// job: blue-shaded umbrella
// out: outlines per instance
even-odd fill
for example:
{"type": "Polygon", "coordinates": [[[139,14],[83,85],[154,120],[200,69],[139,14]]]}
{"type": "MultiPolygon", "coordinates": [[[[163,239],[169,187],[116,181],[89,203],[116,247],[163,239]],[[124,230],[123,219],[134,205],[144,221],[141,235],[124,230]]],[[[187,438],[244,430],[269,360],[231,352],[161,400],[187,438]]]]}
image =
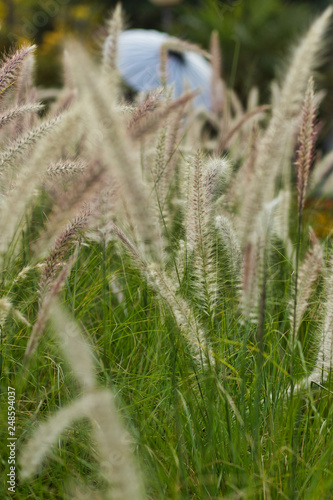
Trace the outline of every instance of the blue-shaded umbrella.
{"type": "MultiPolygon", "coordinates": [[[[118,43],[118,68],[122,77],[129,86],[138,91],[146,91],[161,86],[161,51],[165,43],[171,42],[175,39],[166,34],[152,30],[144,30],[139,29],[125,31],[120,35],[118,43]]],[[[211,86],[212,72],[211,65],[199,54],[193,51],[176,50],[176,42],[167,53],[166,82],[169,85],[173,84],[175,97],[179,97],[187,89],[195,90],[199,89],[200,93],[194,100],[194,106],[201,106],[211,109],[211,86]]]]}

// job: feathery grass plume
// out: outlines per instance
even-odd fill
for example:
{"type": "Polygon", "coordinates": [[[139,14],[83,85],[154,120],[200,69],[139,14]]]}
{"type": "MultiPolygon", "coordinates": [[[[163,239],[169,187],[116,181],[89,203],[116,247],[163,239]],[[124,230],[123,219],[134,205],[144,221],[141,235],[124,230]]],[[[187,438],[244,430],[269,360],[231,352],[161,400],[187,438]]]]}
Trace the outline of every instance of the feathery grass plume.
{"type": "MultiPolygon", "coordinates": [[[[27,363],[35,351],[44,332],[49,316],[50,309],[56,298],[62,290],[71,271],[73,265],[77,257],[77,253],[75,252],[65,265],[59,264],[61,270],[53,280],[52,282],[48,281],[47,286],[44,286],[43,295],[41,299],[37,317],[32,329],[25,352],[24,358],[24,362],[27,363]]],[[[55,269],[54,271],[59,271],[59,269],[55,269]]]]}
{"type": "Polygon", "coordinates": [[[309,386],[312,382],[319,384],[323,381],[327,380],[330,371],[333,365],[333,305],[333,259],[331,255],[329,266],[325,280],[325,286],[326,296],[324,314],[324,318],[319,340],[318,354],[316,358],[315,367],[308,377],[300,381],[294,388],[298,389],[309,386]]]}
{"type": "MultiPolygon", "coordinates": [[[[2,326],[3,327],[6,320],[10,312],[14,317],[15,317],[22,323],[28,326],[32,326],[30,324],[23,314],[16,308],[14,308],[12,303],[9,299],[8,297],[1,297],[0,300],[0,330],[2,326]]],[[[0,359],[1,357],[1,352],[0,354],[0,359]]],[[[0,370],[1,372],[1,368],[0,366],[0,370]]]]}
{"type": "Polygon", "coordinates": [[[313,24],[303,40],[297,48],[295,52],[283,85],[280,92],[279,101],[276,112],[280,110],[281,114],[277,119],[283,119],[287,117],[297,116],[300,112],[302,107],[305,93],[313,70],[318,64],[323,46],[323,39],[325,34],[329,27],[331,20],[333,8],[329,6],[318,19],[313,24]]]}
{"type": "Polygon", "coordinates": [[[21,467],[21,477],[24,481],[36,473],[46,454],[56,442],[60,434],[76,420],[86,417],[92,422],[95,440],[98,446],[99,458],[103,475],[108,484],[106,494],[107,498],[128,500],[144,498],[143,487],[131,455],[128,438],[120,423],[112,394],[108,391],[98,389],[92,354],[76,322],[54,301],[51,307],[51,317],[55,330],[59,337],[60,343],[77,380],[81,385],[84,392],[82,396],[54,415],[46,422],[40,425],[28,442],[22,449],[19,459],[21,467]]]}
{"type": "Polygon", "coordinates": [[[62,433],[76,421],[85,418],[89,418],[93,424],[94,436],[98,447],[99,457],[104,478],[108,484],[107,491],[103,491],[104,497],[114,500],[143,500],[144,496],[140,478],[133,461],[127,437],[120,423],[112,394],[108,391],[97,389],[84,394],[69,405],[60,409],[45,422],[41,423],[21,450],[19,458],[21,480],[25,481],[38,472],[38,470],[49,451],[56,443],[62,433]]]}
{"type": "Polygon", "coordinates": [[[158,126],[173,112],[177,110],[183,110],[187,103],[191,102],[193,98],[197,96],[199,92],[197,91],[188,91],[181,95],[180,97],[173,100],[166,105],[165,102],[161,101],[161,105],[157,107],[147,115],[145,120],[141,120],[137,121],[135,125],[130,129],[130,133],[133,139],[140,139],[145,136],[151,133],[155,133],[158,126]]]}
{"type": "Polygon", "coordinates": [[[21,270],[14,279],[14,280],[11,281],[11,286],[13,286],[21,281],[24,281],[27,276],[31,270],[33,270],[37,267],[29,265],[24,267],[21,270]]]}
{"type": "Polygon", "coordinates": [[[240,280],[241,274],[240,274],[242,266],[242,254],[238,236],[236,232],[233,224],[229,217],[223,215],[215,217],[215,225],[217,232],[219,238],[223,244],[227,259],[226,258],[226,263],[229,264],[236,283],[240,280]]]}
{"type": "Polygon", "coordinates": [[[297,156],[295,164],[297,177],[297,185],[298,217],[295,265],[295,281],[294,304],[294,319],[292,323],[293,328],[292,333],[292,349],[291,372],[293,375],[294,353],[296,337],[298,299],[299,253],[300,255],[301,233],[302,217],[310,171],[310,167],[313,159],[313,155],[316,136],[315,129],[316,108],[314,102],[313,78],[309,78],[308,87],[304,101],[300,132],[299,137],[299,147],[297,152],[297,156]]]}
{"type": "Polygon", "coordinates": [[[147,97],[133,109],[132,115],[128,124],[128,129],[130,130],[135,129],[140,121],[145,120],[149,117],[150,113],[156,109],[161,103],[160,99],[163,93],[163,89],[158,89],[149,93],[147,97]]]}
{"type": "Polygon", "coordinates": [[[15,179],[15,187],[9,191],[7,195],[2,197],[0,201],[0,210],[1,214],[0,223],[0,255],[6,251],[12,240],[21,222],[25,207],[35,194],[37,187],[41,184],[43,176],[49,163],[62,146],[71,136],[73,125],[73,119],[76,118],[73,114],[67,113],[58,119],[54,124],[53,133],[53,139],[51,143],[47,137],[41,137],[35,147],[35,151],[29,158],[25,165],[22,166],[15,179]]]}
{"type": "Polygon", "coordinates": [[[12,307],[12,303],[11,302],[7,297],[3,297],[1,298],[0,299],[0,326],[3,326],[6,319],[12,307]]]}
{"type": "Polygon", "coordinates": [[[163,204],[165,193],[165,186],[163,186],[163,181],[164,173],[166,166],[166,146],[167,126],[168,124],[166,123],[159,129],[157,135],[157,139],[155,151],[155,158],[153,170],[153,180],[157,193],[161,199],[163,204]]]}
{"type": "Polygon", "coordinates": [[[212,107],[213,112],[217,115],[221,115],[223,108],[223,86],[221,80],[222,64],[219,38],[218,31],[214,30],[211,35],[210,46],[211,57],[212,73],[211,95],[212,107]]]}
{"type": "Polygon", "coordinates": [[[87,165],[83,174],[78,178],[73,180],[67,192],[54,188],[52,195],[53,195],[54,208],[52,212],[49,216],[47,226],[35,246],[36,255],[43,256],[48,249],[53,245],[56,238],[61,238],[60,234],[63,230],[63,228],[71,219],[75,218],[80,211],[90,213],[90,209],[84,211],[84,207],[91,204],[96,195],[102,188],[105,183],[105,166],[98,161],[90,161],[87,165]]]}
{"type": "Polygon", "coordinates": [[[297,176],[298,211],[301,217],[304,205],[310,172],[310,169],[313,159],[316,136],[315,127],[315,123],[317,111],[314,102],[314,84],[312,76],[309,81],[308,87],[305,98],[304,103],[301,125],[299,136],[299,147],[297,153],[297,158],[295,164],[297,176]]]}
{"type": "Polygon", "coordinates": [[[285,153],[292,154],[293,148],[292,139],[294,135],[298,117],[301,111],[305,92],[314,66],[318,63],[320,52],[323,46],[323,37],[330,24],[333,8],[329,6],[325,11],[313,24],[305,37],[296,50],[283,84],[277,105],[273,109],[272,117],[265,133],[260,143],[255,166],[255,174],[249,186],[248,195],[244,201],[241,214],[242,228],[242,243],[244,247],[254,228],[255,220],[263,205],[274,198],[274,190],[276,183],[276,179],[280,172],[281,159],[285,153]]]}
{"type": "Polygon", "coordinates": [[[166,145],[168,126],[167,122],[157,131],[157,137],[152,175],[152,181],[154,186],[155,196],[155,206],[157,218],[162,227],[167,223],[166,198],[168,191],[168,186],[166,182],[166,172],[168,168],[168,164],[166,152],[166,145]]]}
{"type": "Polygon", "coordinates": [[[170,167],[170,159],[167,155],[167,143],[170,127],[170,126],[167,120],[164,125],[160,127],[157,133],[157,137],[154,155],[155,155],[151,169],[151,177],[150,181],[152,185],[153,195],[153,203],[152,203],[156,219],[156,224],[161,230],[160,238],[161,251],[163,254],[163,248],[165,247],[164,238],[169,235],[169,226],[171,222],[169,204],[171,175],[169,171],[170,167]]]}
{"type": "MultiPolygon", "coordinates": [[[[312,243],[313,243],[312,247],[307,253],[303,263],[299,271],[297,291],[298,295],[297,300],[296,315],[292,314],[290,318],[291,324],[291,331],[293,331],[295,326],[295,331],[297,335],[302,319],[309,305],[309,299],[313,291],[313,286],[319,277],[324,265],[323,252],[319,241],[312,230],[311,235],[312,243]],[[294,320],[297,323],[294,325],[294,320]]],[[[291,302],[290,307],[294,306],[294,301],[291,302]]]]}
{"type": "Polygon", "coordinates": [[[46,260],[42,269],[41,276],[39,283],[39,290],[42,297],[47,291],[50,285],[54,280],[58,273],[63,267],[65,256],[71,248],[73,244],[77,239],[82,231],[86,229],[91,215],[91,211],[90,207],[85,207],[78,216],[73,219],[73,220],[57,238],[50,252],[50,254],[46,260]]]}
{"type": "Polygon", "coordinates": [[[190,180],[185,222],[186,234],[188,245],[188,252],[194,260],[194,270],[197,280],[195,287],[195,292],[202,304],[206,314],[212,315],[215,308],[217,297],[217,279],[216,270],[213,257],[214,251],[214,239],[212,235],[212,219],[213,197],[218,171],[216,162],[205,162],[202,154],[199,150],[190,165],[190,180]]]}
{"type": "Polygon", "coordinates": [[[5,151],[0,154],[0,173],[6,168],[13,164],[17,156],[26,152],[27,148],[35,144],[37,140],[41,137],[45,135],[53,129],[55,125],[57,125],[62,118],[62,115],[55,118],[46,121],[36,128],[31,130],[23,136],[13,141],[8,147],[5,151]]]}
{"type": "Polygon", "coordinates": [[[15,52],[4,60],[0,68],[0,95],[11,85],[12,85],[17,77],[18,72],[22,67],[24,60],[36,49],[36,45],[29,46],[23,47],[15,52]]]}
{"type": "Polygon", "coordinates": [[[62,159],[51,163],[48,168],[45,174],[45,178],[50,178],[52,179],[60,177],[66,177],[74,175],[79,173],[83,173],[87,167],[87,162],[80,158],[69,158],[65,159],[62,159]]]}
{"type": "Polygon", "coordinates": [[[178,177],[178,189],[179,191],[178,202],[182,207],[185,215],[188,204],[189,184],[191,176],[191,160],[193,160],[193,144],[197,143],[190,141],[191,147],[188,143],[191,133],[194,127],[190,127],[186,132],[186,138],[185,136],[186,145],[182,148],[180,158],[180,162],[179,167],[177,171],[178,177]]]}
{"type": "Polygon", "coordinates": [[[118,200],[118,188],[113,179],[108,179],[100,192],[96,193],[96,197],[91,201],[92,211],[92,216],[90,220],[88,232],[86,234],[88,239],[97,241],[106,246],[110,240],[114,238],[113,229],[113,220],[118,200]]]}
{"type": "Polygon", "coordinates": [[[195,156],[189,159],[187,163],[188,179],[188,195],[186,211],[185,222],[187,241],[193,252],[197,245],[197,242],[201,240],[200,235],[201,230],[206,230],[207,216],[211,209],[211,202],[212,194],[211,189],[208,193],[205,189],[207,187],[203,185],[204,169],[203,164],[204,160],[202,152],[198,150],[195,156]],[[202,224],[204,218],[205,224],[202,224]]]}
{"type": "Polygon", "coordinates": [[[233,167],[231,162],[227,156],[219,157],[214,155],[206,159],[206,168],[208,184],[210,194],[214,200],[220,196],[227,191],[230,182],[231,182],[233,167]]]}
{"type": "Polygon", "coordinates": [[[43,105],[41,104],[36,103],[36,104],[31,103],[31,104],[22,105],[7,111],[0,115],[0,128],[4,127],[6,125],[12,121],[19,118],[22,119],[22,117],[26,114],[31,113],[35,113],[43,109],[43,105]]]}
{"type": "MultiPolygon", "coordinates": [[[[212,186],[211,193],[213,206],[212,208],[213,212],[212,215],[219,213],[226,213],[228,210],[228,193],[232,184],[233,166],[231,162],[227,156],[219,157],[213,156],[208,159],[206,164],[207,172],[210,170],[215,172],[214,184],[212,186]]],[[[212,218],[213,228],[214,226],[213,220],[212,218]]]]}
{"type": "Polygon", "coordinates": [[[121,33],[123,29],[122,10],[120,2],[118,3],[115,9],[111,18],[108,22],[108,35],[105,41],[103,51],[103,64],[102,62],[104,73],[107,75],[111,75],[117,73],[117,66],[118,44],[118,40],[121,33]]]}

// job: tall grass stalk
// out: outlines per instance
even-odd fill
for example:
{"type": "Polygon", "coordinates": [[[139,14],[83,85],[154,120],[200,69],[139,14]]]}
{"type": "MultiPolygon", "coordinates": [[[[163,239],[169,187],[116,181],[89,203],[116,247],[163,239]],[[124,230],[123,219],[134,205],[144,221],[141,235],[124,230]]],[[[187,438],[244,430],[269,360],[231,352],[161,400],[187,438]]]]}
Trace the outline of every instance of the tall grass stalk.
{"type": "Polygon", "coordinates": [[[316,110],[314,99],[314,86],[313,79],[310,78],[305,98],[302,116],[299,138],[299,147],[297,153],[296,165],[297,181],[298,220],[297,229],[296,252],[295,275],[294,315],[293,323],[292,340],[291,380],[291,395],[293,394],[294,386],[294,379],[293,375],[294,371],[294,357],[296,336],[297,314],[298,287],[299,271],[299,266],[301,239],[302,221],[303,211],[306,195],[309,178],[311,163],[312,165],[316,136],[315,128],[316,110]]]}

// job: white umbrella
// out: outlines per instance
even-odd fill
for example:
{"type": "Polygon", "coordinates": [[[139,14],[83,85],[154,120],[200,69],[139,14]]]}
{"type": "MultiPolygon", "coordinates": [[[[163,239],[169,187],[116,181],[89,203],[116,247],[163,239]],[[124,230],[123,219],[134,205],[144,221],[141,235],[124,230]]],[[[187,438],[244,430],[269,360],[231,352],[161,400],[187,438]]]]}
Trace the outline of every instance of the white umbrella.
{"type": "MultiPolygon", "coordinates": [[[[122,32],[118,41],[118,68],[122,77],[135,91],[146,91],[161,86],[161,50],[164,44],[175,39],[166,34],[157,31],[136,29],[122,32]]],[[[211,109],[211,87],[212,71],[211,66],[201,55],[191,51],[185,52],[176,48],[168,51],[168,57],[166,70],[167,74],[167,85],[173,84],[175,97],[179,97],[187,88],[193,90],[200,89],[200,93],[194,100],[194,106],[201,106],[211,109]]]]}

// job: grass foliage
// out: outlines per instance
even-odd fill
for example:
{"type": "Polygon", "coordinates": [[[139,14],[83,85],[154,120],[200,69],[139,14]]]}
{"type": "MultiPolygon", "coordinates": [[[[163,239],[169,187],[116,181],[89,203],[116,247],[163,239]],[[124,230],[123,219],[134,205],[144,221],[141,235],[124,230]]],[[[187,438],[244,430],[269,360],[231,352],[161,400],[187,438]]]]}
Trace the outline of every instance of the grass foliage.
{"type": "MultiPolygon", "coordinates": [[[[295,51],[283,82],[273,84],[272,104],[260,107],[258,92],[252,88],[245,108],[219,75],[220,59],[216,32],[212,37],[213,110],[193,110],[191,91],[174,101],[166,87],[140,96],[131,104],[125,101],[116,67],[117,37],[123,26],[119,6],[109,24],[109,35],[99,64],[75,41],[68,42],[64,57],[64,88],[45,105],[45,93],[33,85],[34,47],[25,47],[6,57],[0,69],[0,226],[1,430],[2,498],[31,499],[230,499],[300,499],[333,498],[331,370],[333,341],[333,262],[330,240],[319,240],[302,212],[310,191],[323,182],[325,159],[314,160],[320,95],[315,94],[314,71],[324,49],[326,33],[332,20],[332,8],[316,20],[295,51]],[[7,490],[8,457],[7,386],[16,389],[17,484],[15,496],[7,490]]],[[[187,50],[183,43],[174,42],[172,50],[187,50]]]]}

